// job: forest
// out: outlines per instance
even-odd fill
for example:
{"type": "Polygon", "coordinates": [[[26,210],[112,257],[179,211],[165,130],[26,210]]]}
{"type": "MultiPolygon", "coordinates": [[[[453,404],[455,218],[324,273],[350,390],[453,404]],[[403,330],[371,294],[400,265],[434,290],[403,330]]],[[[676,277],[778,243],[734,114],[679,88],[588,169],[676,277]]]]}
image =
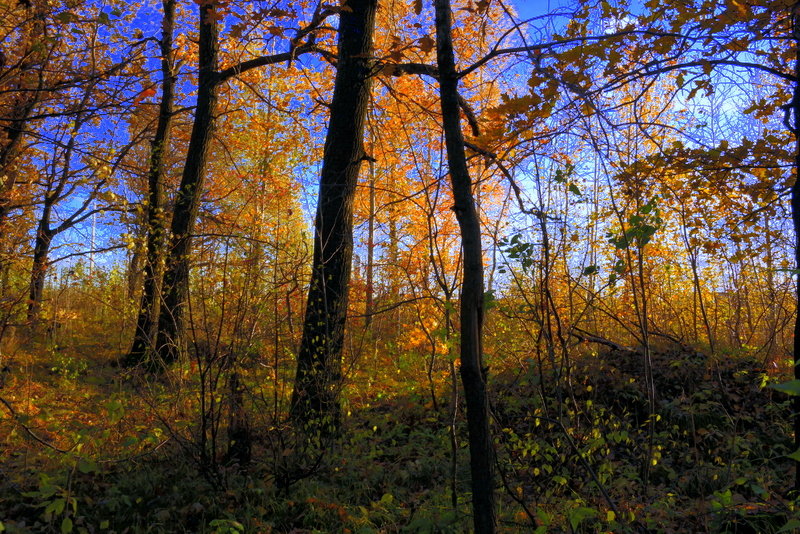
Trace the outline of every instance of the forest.
{"type": "Polygon", "coordinates": [[[800,2],[791,0],[158,0],[0,0],[0,533],[519,533],[800,533],[800,291],[800,2]]]}

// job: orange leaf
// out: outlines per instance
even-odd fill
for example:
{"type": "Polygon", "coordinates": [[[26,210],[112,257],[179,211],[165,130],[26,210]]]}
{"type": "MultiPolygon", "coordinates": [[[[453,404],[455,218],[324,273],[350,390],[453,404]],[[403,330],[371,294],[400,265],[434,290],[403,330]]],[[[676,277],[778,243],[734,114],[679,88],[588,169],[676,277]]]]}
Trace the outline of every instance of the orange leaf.
{"type": "Polygon", "coordinates": [[[143,90],[134,98],[133,103],[135,105],[137,105],[146,98],[153,97],[156,93],[156,88],[150,87],[143,90]]]}

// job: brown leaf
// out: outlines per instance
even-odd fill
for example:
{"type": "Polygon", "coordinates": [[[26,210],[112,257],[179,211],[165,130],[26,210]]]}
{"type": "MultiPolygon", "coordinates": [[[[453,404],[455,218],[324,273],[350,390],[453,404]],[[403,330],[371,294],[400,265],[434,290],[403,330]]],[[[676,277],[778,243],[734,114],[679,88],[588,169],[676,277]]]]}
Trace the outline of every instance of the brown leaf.
{"type": "Polygon", "coordinates": [[[430,36],[426,35],[419,39],[419,46],[420,50],[424,53],[428,53],[432,51],[435,47],[435,41],[430,36]]]}
{"type": "Polygon", "coordinates": [[[231,26],[230,35],[234,38],[239,39],[241,38],[246,27],[244,24],[235,24],[231,26]]]}
{"type": "Polygon", "coordinates": [[[286,10],[278,8],[273,8],[268,11],[268,13],[271,17],[278,18],[289,18],[294,16],[292,13],[286,10]]]}
{"type": "Polygon", "coordinates": [[[207,24],[212,24],[220,21],[224,19],[224,13],[223,13],[216,9],[209,9],[207,13],[206,12],[206,17],[204,21],[207,24]]]}

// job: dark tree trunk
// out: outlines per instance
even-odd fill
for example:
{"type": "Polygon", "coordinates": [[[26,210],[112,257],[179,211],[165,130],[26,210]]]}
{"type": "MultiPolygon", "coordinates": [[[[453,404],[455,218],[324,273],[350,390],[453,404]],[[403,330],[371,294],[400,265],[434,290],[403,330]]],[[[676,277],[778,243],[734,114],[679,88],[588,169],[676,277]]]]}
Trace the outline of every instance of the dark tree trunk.
{"type": "Polygon", "coordinates": [[[454,198],[454,209],[461,231],[463,254],[463,276],[460,301],[461,343],[460,353],[461,373],[466,402],[470,458],[474,531],[478,534],[494,533],[496,521],[494,507],[494,451],[491,439],[486,379],[482,363],[483,283],[483,261],[479,218],[475,204],[465,155],[463,135],[461,130],[458,91],[458,76],[456,71],[452,40],[450,0],[436,0],[437,59],[439,72],[440,96],[449,170],[454,198]]]}
{"type": "Polygon", "coordinates": [[[291,416],[295,422],[313,431],[329,432],[335,429],[339,416],[338,390],[341,377],[341,355],[343,346],[353,245],[353,209],[355,189],[361,163],[365,156],[363,146],[364,128],[371,83],[371,51],[378,0],[348,0],[347,8],[340,13],[338,44],[338,62],[330,118],[324,152],[316,217],[312,276],[308,297],[291,406],[291,416]]]}
{"type": "Polygon", "coordinates": [[[181,183],[176,198],[163,283],[163,300],[159,313],[157,349],[161,362],[166,364],[176,361],[185,346],[185,324],[184,315],[188,300],[189,278],[189,257],[191,249],[192,234],[199,209],[205,175],[205,170],[213,128],[219,81],[219,76],[216,70],[218,59],[218,27],[212,2],[202,2],[199,9],[199,70],[197,106],[181,183]]]}
{"type": "MultiPolygon", "coordinates": [[[[795,238],[795,248],[794,252],[796,269],[800,269],[800,1],[793,5],[791,15],[793,36],[795,48],[795,73],[796,79],[794,83],[793,98],[787,113],[791,113],[793,122],[786,121],[794,133],[796,141],[795,170],[795,180],[791,190],[790,204],[795,238]]],[[[800,275],[796,277],[796,305],[793,348],[794,378],[800,380],[800,275]]],[[[795,396],[793,400],[795,449],[800,449],[800,396],[795,396]]],[[[794,487],[795,491],[800,492],[800,461],[795,461],[795,478],[794,487]]]]}
{"type": "Polygon", "coordinates": [[[366,278],[365,327],[370,328],[374,312],[374,248],[375,222],[376,218],[375,207],[375,166],[374,161],[370,161],[369,166],[369,207],[368,230],[367,253],[366,278]]]}
{"type": "Polygon", "coordinates": [[[32,324],[38,320],[42,299],[48,265],[48,258],[54,233],[50,226],[50,222],[52,211],[52,206],[48,198],[45,202],[42,214],[39,221],[33,252],[33,259],[29,289],[29,296],[27,316],[28,322],[32,324]]]}
{"type": "Polygon", "coordinates": [[[157,331],[160,303],[161,276],[163,271],[166,230],[166,224],[164,194],[165,155],[169,147],[173,114],[175,71],[173,48],[173,41],[175,10],[175,0],[163,0],[163,11],[162,38],[160,42],[161,56],[162,92],[157,127],[151,146],[148,174],[147,234],[147,256],[144,268],[144,283],[132,348],[126,358],[126,364],[135,365],[144,362],[151,353],[157,331]]]}

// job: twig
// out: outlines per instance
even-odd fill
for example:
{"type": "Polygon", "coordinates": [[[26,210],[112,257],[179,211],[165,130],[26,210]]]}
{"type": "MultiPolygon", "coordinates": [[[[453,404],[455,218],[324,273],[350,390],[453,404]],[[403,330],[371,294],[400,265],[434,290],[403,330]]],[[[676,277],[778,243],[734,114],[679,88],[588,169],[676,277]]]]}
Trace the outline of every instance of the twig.
{"type": "Polygon", "coordinates": [[[42,438],[41,438],[26,425],[21,421],[19,416],[8,401],[1,397],[0,396],[0,401],[8,410],[15,422],[22,427],[27,434],[33,439],[43,445],[62,454],[68,454],[76,446],[74,445],[67,450],[61,449],[53,445],[42,438]]]}
{"type": "Polygon", "coordinates": [[[586,341],[600,344],[621,352],[636,353],[638,352],[634,349],[620,345],[612,341],[590,333],[577,327],[573,327],[570,334],[582,341],[586,341]]]}

